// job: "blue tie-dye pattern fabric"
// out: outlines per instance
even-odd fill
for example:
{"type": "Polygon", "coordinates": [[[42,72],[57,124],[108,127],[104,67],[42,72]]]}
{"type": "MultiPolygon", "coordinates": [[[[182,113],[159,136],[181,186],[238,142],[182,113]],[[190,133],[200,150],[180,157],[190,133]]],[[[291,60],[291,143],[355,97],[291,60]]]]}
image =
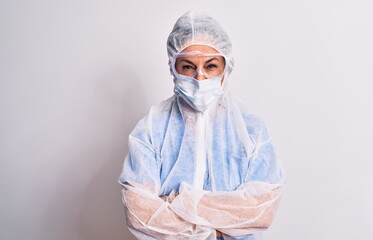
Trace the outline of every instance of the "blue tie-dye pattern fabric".
{"type": "MultiPolygon", "coordinates": [[[[208,111],[204,113],[194,111],[176,95],[156,106],[151,108],[147,116],[140,121],[130,135],[129,140],[129,153],[124,162],[122,172],[119,179],[119,183],[126,188],[130,185],[147,186],[147,191],[158,196],[167,196],[173,192],[179,192],[179,188],[182,183],[192,186],[195,172],[195,147],[198,143],[198,130],[195,123],[205,113],[208,121],[206,128],[206,155],[207,167],[203,190],[207,192],[225,192],[234,191],[245,183],[256,182],[270,184],[283,184],[283,177],[280,166],[276,158],[269,134],[262,120],[246,111],[244,107],[228,93],[225,93],[221,99],[208,111]]],[[[223,239],[257,240],[254,235],[249,234],[245,237],[237,238],[227,236],[223,239]]],[[[136,212],[130,211],[135,218],[136,212]]],[[[132,206],[126,206],[129,210],[132,206]]]]}

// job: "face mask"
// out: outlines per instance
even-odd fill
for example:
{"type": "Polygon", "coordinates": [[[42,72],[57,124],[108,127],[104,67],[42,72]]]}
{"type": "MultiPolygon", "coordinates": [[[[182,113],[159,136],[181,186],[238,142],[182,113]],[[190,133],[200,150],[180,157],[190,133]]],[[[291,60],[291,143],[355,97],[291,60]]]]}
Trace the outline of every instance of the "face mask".
{"type": "Polygon", "coordinates": [[[225,59],[224,55],[218,53],[208,54],[203,54],[198,51],[189,52],[178,54],[171,62],[172,70],[174,77],[174,92],[180,96],[192,107],[196,110],[203,112],[216,100],[223,94],[223,88],[221,84],[222,79],[226,71],[225,64],[225,59]],[[207,63],[205,63],[206,69],[198,69],[190,59],[188,57],[192,56],[194,60],[200,57],[206,59],[207,63]],[[186,59],[186,63],[181,63],[181,74],[176,69],[176,63],[178,58],[181,58],[181,62],[186,59]],[[196,80],[195,78],[198,74],[203,75],[205,79],[201,80],[196,80]],[[188,66],[184,69],[183,65],[188,66]],[[221,60],[223,56],[224,61],[221,60]]]}
{"type": "Polygon", "coordinates": [[[193,108],[198,111],[204,111],[217,99],[223,94],[223,88],[221,85],[221,81],[223,76],[219,76],[199,81],[191,77],[189,77],[180,75],[174,79],[175,86],[174,87],[174,92],[178,94],[193,108]]]}

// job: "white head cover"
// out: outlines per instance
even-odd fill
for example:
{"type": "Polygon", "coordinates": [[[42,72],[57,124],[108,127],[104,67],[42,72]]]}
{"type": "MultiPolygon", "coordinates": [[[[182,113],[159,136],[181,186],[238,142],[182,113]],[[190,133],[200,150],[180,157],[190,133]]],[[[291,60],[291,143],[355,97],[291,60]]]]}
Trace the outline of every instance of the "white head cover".
{"type": "Polygon", "coordinates": [[[232,45],[228,36],[220,24],[220,23],[204,12],[190,11],[180,17],[175,24],[167,40],[167,50],[170,61],[169,64],[171,64],[171,58],[176,58],[174,57],[190,45],[204,45],[209,46],[215,49],[226,57],[227,70],[226,74],[228,74],[233,70],[234,62],[232,55],[232,45]]]}

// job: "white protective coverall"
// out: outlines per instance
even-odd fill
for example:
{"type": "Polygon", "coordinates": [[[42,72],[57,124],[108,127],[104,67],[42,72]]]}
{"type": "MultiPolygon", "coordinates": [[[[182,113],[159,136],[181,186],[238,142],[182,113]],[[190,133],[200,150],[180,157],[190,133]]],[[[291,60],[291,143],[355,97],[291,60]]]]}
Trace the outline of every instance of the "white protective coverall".
{"type": "MultiPolygon", "coordinates": [[[[129,229],[140,240],[152,239],[216,239],[216,230],[222,231],[224,239],[261,240],[261,232],[270,226],[279,203],[284,180],[280,164],[276,158],[270,136],[262,120],[249,112],[225,89],[224,94],[204,112],[197,111],[189,105],[176,93],[170,98],[151,108],[147,116],[140,120],[129,136],[129,153],[125,159],[119,181],[123,188],[123,197],[129,229]]],[[[231,55],[231,44],[229,38],[216,21],[203,13],[191,11],[185,14],[177,21],[168,39],[168,52],[170,59],[187,47],[194,44],[207,45],[213,47],[225,55],[229,74],[233,67],[233,59],[231,55]]]]}

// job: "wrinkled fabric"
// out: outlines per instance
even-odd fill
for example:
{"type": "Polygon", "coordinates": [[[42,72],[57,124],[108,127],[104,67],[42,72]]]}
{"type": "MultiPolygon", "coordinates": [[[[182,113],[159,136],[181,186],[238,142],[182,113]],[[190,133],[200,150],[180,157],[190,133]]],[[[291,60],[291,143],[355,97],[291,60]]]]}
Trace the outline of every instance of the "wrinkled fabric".
{"type": "Polygon", "coordinates": [[[139,239],[216,239],[215,230],[221,231],[225,239],[256,239],[257,233],[268,228],[272,221],[280,199],[283,182],[283,177],[279,163],[276,158],[270,136],[262,120],[246,111],[244,107],[226,91],[220,99],[206,112],[196,112],[177,94],[151,109],[145,118],[140,121],[129,136],[129,153],[124,161],[123,168],[119,181],[123,188],[123,201],[126,208],[127,222],[132,233],[139,239]],[[204,157],[207,165],[202,186],[194,185],[197,161],[201,161],[201,155],[196,150],[204,140],[204,157]],[[204,125],[195,124],[203,118],[204,125]]]}
{"type": "Polygon", "coordinates": [[[220,96],[223,94],[223,88],[221,85],[222,76],[214,77],[215,78],[206,79],[202,81],[197,80],[192,77],[185,76],[182,78],[176,78],[174,81],[175,84],[174,91],[181,96],[184,100],[188,102],[188,104],[198,111],[205,111],[209,106],[213,102],[220,96]]]}

